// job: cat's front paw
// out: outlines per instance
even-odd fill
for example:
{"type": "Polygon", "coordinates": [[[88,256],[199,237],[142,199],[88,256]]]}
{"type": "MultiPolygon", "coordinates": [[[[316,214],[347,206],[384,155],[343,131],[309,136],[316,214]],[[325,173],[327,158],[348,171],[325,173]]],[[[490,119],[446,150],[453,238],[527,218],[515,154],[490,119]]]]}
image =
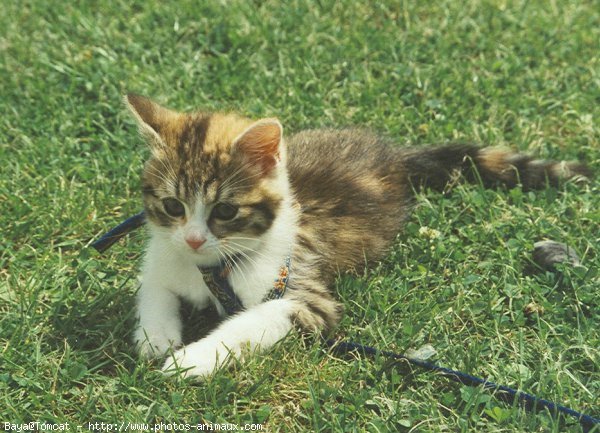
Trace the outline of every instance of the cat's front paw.
{"type": "Polygon", "coordinates": [[[165,361],[162,369],[164,373],[171,374],[179,373],[185,377],[197,376],[204,377],[208,377],[218,368],[224,365],[228,360],[229,354],[221,342],[216,343],[202,340],[191,344],[177,351],[165,361]]]}
{"type": "Polygon", "coordinates": [[[165,329],[149,329],[140,327],[135,331],[134,339],[138,351],[143,358],[152,358],[161,356],[168,352],[171,349],[175,349],[181,346],[182,342],[180,333],[176,330],[172,330],[169,332],[165,329]]]}

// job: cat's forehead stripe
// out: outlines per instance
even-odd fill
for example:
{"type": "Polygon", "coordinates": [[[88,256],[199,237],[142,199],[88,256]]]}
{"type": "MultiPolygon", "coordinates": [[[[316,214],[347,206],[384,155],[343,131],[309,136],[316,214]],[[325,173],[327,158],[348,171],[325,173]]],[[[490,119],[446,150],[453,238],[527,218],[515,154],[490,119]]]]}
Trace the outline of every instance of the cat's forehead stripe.
{"type": "Polygon", "coordinates": [[[204,183],[203,189],[205,201],[207,203],[213,203],[217,201],[218,190],[217,179],[214,177],[204,183]]]}
{"type": "Polygon", "coordinates": [[[211,121],[211,116],[203,114],[197,114],[199,115],[189,117],[187,122],[183,125],[177,145],[179,154],[182,155],[195,156],[192,154],[197,154],[202,151],[206,142],[211,121]]]}

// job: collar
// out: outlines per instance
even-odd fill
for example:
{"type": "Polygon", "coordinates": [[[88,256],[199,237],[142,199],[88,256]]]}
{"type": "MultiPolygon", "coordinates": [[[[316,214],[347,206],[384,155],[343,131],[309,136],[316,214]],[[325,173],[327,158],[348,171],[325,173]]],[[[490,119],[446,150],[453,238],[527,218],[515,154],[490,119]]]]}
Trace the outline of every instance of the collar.
{"type": "MultiPolygon", "coordinates": [[[[239,260],[239,258],[235,257],[221,262],[217,265],[212,267],[204,267],[198,266],[199,271],[202,273],[204,281],[213,295],[220,303],[228,315],[232,315],[244,310],[244,306],[232,288],[228,278],[233,268],[234,260],[239,260]]],[[[283,296],[286,290],[289,278],[290,272],[291,257],[288,255],[280,268],[277,276],[274,280],[272,288],[263,298],[262,302],[279,299],[283,296]]]]}

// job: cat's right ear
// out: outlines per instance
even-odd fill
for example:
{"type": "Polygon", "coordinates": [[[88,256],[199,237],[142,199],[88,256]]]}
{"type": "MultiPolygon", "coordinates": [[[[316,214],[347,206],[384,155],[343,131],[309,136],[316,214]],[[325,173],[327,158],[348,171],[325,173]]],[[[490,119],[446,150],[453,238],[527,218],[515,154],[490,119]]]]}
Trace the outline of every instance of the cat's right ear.
{"type": "Polygon", "coordinates": [[[178,115],[178,113],[163,107],[148,98],[134,94],[127,94],[124,98],[124,102],[137,121],[140,133],[145,137],[153,152],[158,152],[166,147],[165,134],[167,127],[178,115]]]}

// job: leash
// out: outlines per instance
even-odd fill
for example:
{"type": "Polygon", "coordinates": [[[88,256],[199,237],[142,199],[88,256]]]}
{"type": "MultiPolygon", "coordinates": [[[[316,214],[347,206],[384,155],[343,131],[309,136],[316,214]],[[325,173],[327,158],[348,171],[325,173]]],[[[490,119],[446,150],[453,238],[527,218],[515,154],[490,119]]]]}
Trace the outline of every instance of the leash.
{"type": "MultiPolygon", "coordinates": [[[[440,366],[423,360],[392,352],[380,350],[369,346],[347,341],[330,339],[325,341],[325,345],[332,351],[339,354],[356,352],[371,356],[382,356],[391,359],[405,361],[412,365],[417,366],[425,370],[435,372],[453,381],[472,387],[482,386],[486,390],[499,392],[492,395],[510,403],[516,401],[524,406],[525,410],[534,411],[547,408],[554,416],[567,415],[576,418],[582,427],[584,432],[588,432],[600,423],[600,419],[590,416],[554,402],[540,398],[534,395],[455,370],[440,366]]],[[[211,291],[220,302],[228,305],[223,305],[228,314],[232,314],[243,309],[243,305],[233,291],[227,280],[226,264],[212,268],[198,268],[205,278],[212,279],[215,284],[206,283],[211,291]],[[214,290],[222,292],[218,296],[214,290]]],[[[90,245],[98,251],[102,253],[119,240],[145,223],[145,212],[140,212],[117,226],[102,236],[90,245]]],[[[287,270],[280,275],[273,288],[264,300],[281,298],[287,285],[290,262],[289,256],[286,261],[287,270]]]]}
{"type": "Polygon", "coordinates": [[[346,353],[357,352],[372,356],[379,356],[404,361],[428,371],[437,372],[442,376],[459,383],[472,387],[482,386],[486,390],[500,392],[494,396],[509,403],[516,401],[524,405],[526,410],[533,411],[547,408],[553,415],[568,415],[577,418],[582,427],[584,432],[588,432],[596,425],[600,424],[600,419],[584,414],[567,407],[548,400],[538,398],[537,396],[502,385],[497,384],[491,381],[474,376],[455,370],[444,367],[419,359],[388,351],[381,350],[361,344],[339,340],[326,340],[325,344],[334,352],[342,354],[346,353]]]}
{"type": "Polygon", "coordinates": [[[140,227],[145,224],[145,212],[140,212],[126,220],[100,237],[100,238],[92,243],[91,246],[101,253],[105,251],[130,232],[140,227]]]}
{"type": "Polygon", "coordinates": [[[231,262],[227,261],[222,261],[217,266],[209,267],[205,267],[197,266],[203,277],[205,283],[213,295],[219,302],[227,314],[228,315],[232,315],[244,309],[242,302],[235,293],[228,280],[229,273],[231,272],[231,262]]]}
{"type": "MultiPolygon", "coordinates": [[[[236,257],[232,257],[212,267],[205,267],[197,266],[203,277],[205,283],[213,295],[219,302],[228,315],[232,315],[244,310],[243,304],[234,291],[229,282],[228,277],[233,268],[233,264],[236,257]]],[[[285,292],[287,286],[291,260],[290,256],[288,255],[279,270],[278,277],[274,280],[271,289],[263,298],[262,303],[271,300],[280,299],[285,292]]]]}

